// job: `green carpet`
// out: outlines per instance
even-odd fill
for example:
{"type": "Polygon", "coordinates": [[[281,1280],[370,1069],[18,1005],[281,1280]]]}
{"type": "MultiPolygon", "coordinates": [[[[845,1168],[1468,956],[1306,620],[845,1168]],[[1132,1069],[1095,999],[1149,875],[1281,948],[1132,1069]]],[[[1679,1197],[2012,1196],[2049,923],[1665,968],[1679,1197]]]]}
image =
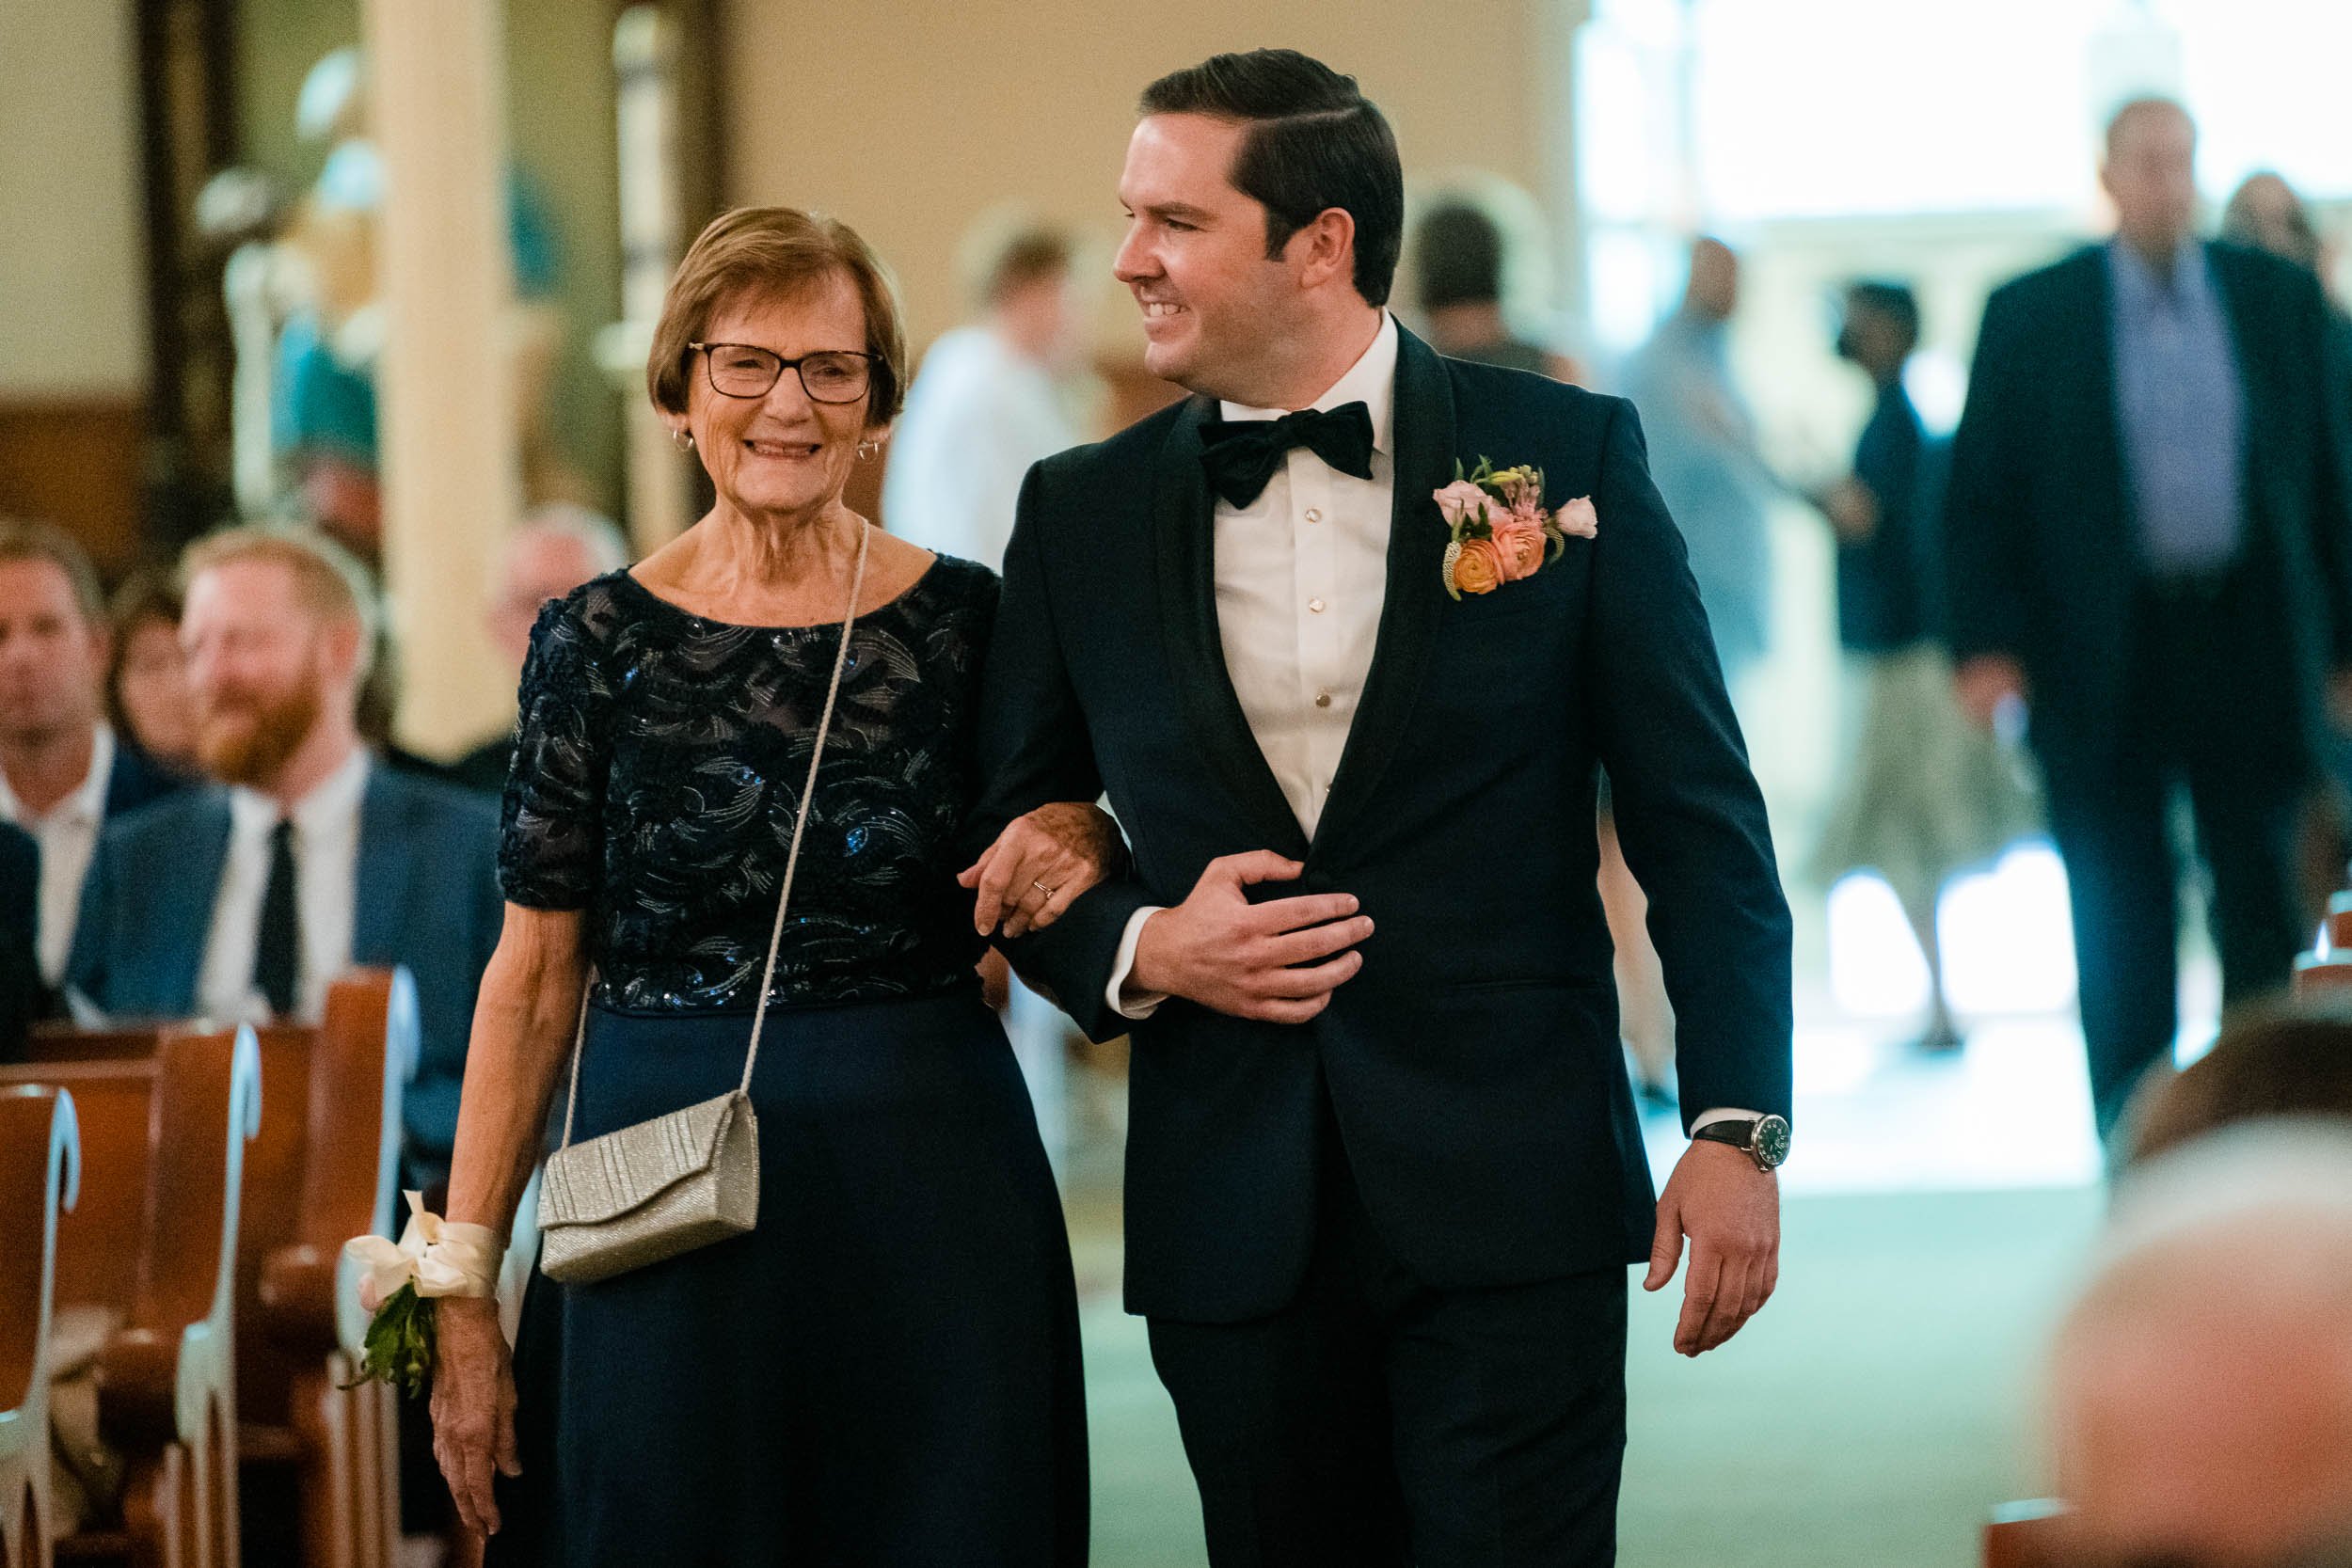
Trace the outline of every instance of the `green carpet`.
{"type": "MultiPolygon", "coordinates": [[[[1787,1205],[1781,1290],[1767,1310],[1727,1347],[1691,1362],[1669,1350],[1680,1280],[1655,1298],[1635,1293],[1629,1368],[1631,1417],[1622,1508],[1620,1562],[1629,1568],[1963,1568],[1979,1560],[1978,1528],[1993,1503],[2041,1491],[2021,1437],[2024,1399],[2045,1328],[2099,1217],[2100,1193],[2079,1190],[1794,1197],[1787,1205]]],[[[1092,1436],[1095,1568],[1201,1568],[1198,1512],[1170,1408],[1152,1373],[1141,1323],[1120,1314],[1115,1298],[1092,1293],[1085,1315],[1092,1436]]]]}

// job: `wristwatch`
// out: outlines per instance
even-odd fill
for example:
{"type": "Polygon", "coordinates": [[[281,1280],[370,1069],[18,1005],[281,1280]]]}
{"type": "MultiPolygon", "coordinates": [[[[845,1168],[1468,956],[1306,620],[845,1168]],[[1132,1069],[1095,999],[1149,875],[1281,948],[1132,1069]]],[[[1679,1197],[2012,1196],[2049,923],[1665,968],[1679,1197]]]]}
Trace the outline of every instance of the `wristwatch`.
{"type": "Polygon", "coordinates": [[[1730,1145],[1750,1155],[1760,1171],[1769,1172],[1779,1166],[1788,1156],[1791,1132],[1789,1121],[1774,1114],[1754,1118],[1725,1118],[1695,1129],[1691,1135],[1693,1141],[1704,1139],[1730,1145]]]}

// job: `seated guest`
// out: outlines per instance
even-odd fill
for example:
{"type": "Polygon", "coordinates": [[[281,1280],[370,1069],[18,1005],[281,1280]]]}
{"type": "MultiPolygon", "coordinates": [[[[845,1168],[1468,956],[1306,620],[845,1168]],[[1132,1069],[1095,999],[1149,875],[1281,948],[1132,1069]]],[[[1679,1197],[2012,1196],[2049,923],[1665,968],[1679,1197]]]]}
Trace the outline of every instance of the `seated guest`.
{"type": "Polygon", "coordinates": [[[183,654],[179,643],[180,596],[167,573],[149,570],[134,574],[116,593],[109,608],[114,643],[105,693],[107,709],[119,737],[167,769],[184,776],[197,772],[194,734],[183,654]]]}
{"type": "Polygon", "coordinates": [[[2352,1538],[2352,1130],[2272,1123],[2233,1128],[2151,1164],[2120,1189],[2115,1228],[2100,1267],[2060,1328],[2049,1372],[2048,1433],[2067,1513],[2058,1528],[2069,1539],[2064,1563],[2162,1563],[2178,1568],[2276,1568],[2330,1562],[2352,1538]]]}
{"type": "Polygon", "coordinates": [[[19,829],[0,823],[0,1063],[21,1059],[27,1026],[43,1009],[46,994],[36,954],[39,868],[39,847],[30,835],[19,829]]]}
{"type": "Polygon", "coordinates": [[[103,822],[177,788],[179,783],[123,743],[103,718],[103,694],[110,638],[98,579],[87,555],[70,535],[48,524],[0,521],[0,819],[26,830],[40,844],[39,950],[43,978],[53,986],[63,974],[87,871],[103,822]]]}
{"type": "MultiPolygon", "coordinates": [[[[486,609],[485,623],[491,640],[505,660],[509,686],[517,684],[528,653],[531,632],[544,604],[564,597],[587,581],[620,570],[629,563],[629,551],[617,527],[604,515],[584,507],[556,501],[532,510],[509,538],[501,556],[499,582],[486,609]]],[[[515,748],[514,727],[510,723],[452,766],[449,777],[465,786],[495,794],[503,792],[515,748]]]]}
{"type": "Polygon", "coordinates": [[[475,990],[499,930],[495,811],[477,795],[382,767],[360,743],[355,712],[373,641],[372,610],[357,562],[317,533],[249,528],[198,541],[183,562],[185,647],[202,768],[224,786],[187,793],[107,831],[92,866],[68,982],[98,1008],[124,1016],[317,1019],[328,982],[354,965],[407,965],[418,984],[422,1057],[404,1101],[410,1182],[441,1175],[449,1157],[475,990]]]}
{"type": "Polygon", "coordinates": [[[2126,1116],[2133,1162],[2146,1161],[2227,1125],[2258,1118],[2315,1115],[2352,1119],[2352,1005],[2326,999],[2260,1006],[2229,1021],[2209,1053],[2175,1076],[2153,1081],[2126,1116]]]}

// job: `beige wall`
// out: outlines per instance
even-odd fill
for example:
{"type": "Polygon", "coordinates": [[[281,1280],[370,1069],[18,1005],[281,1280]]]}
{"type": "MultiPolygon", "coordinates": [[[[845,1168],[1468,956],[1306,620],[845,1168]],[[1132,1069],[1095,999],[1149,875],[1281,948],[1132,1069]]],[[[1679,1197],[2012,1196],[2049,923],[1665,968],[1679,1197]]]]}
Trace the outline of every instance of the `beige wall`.
{"type": "Polygon", "coordinates": [[[136,48],[130,0],[0,0],[0,399],[143,397],[147,380],[144,230],[137,137],[136,48]]]}
{"type": "MultiPolygon", "coordinates": [[[[1209,0],[1147,10],[1078,0],[976,5],[950,0],[867,0],[855,6],[803,0],[733,0],[724,12],[730,114],[728,199],[819,207],[856,226],[899,271],[919,344],[953,323],[961,310],[953,251],[967,225],[990,205],[1009,199],[1101,239],[1104,264],[1120,229],[1114,190],[1139,89],[1154,77],[1220,51],[1277,45],[1302,49],[1354,75],[1395,124],[1409,181],[1464,166],[1493,170],[1540,193],[1549,176],[1541,93],[1548,75],[1544,0],[1483,0],[1446,7],[1422,0],[1209,0]]],[[[1110,351],[1141,347],[1131,315],[1106,304],[1110,351]]]]}

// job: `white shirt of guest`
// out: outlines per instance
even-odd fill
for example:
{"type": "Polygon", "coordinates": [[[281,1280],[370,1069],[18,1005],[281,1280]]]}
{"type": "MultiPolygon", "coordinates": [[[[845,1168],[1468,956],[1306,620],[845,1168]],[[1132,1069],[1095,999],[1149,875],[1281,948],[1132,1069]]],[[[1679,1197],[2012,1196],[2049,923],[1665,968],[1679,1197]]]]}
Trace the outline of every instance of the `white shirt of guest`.
{"type": "MultiPolygon", "coordinates": [[[[1223,657],[1240,706],[1278,784],[1310,841],[1314,834],[1371,667],[1385,597],[1393,486],[1393,394],[1398,348],[1398,325],[1385,311],[1377,334],[1357,363],[1308,407],[1323,411],[1361,401],[1370,412],[1375,447],[1369,481],[1336,471],[1306,447],[1293,448],[1254,503],[1238,509],[1218,499],[1213,512],[1213,578],[1223,657]]],[[[1163,997],[1123,991],[1143,924],[1158,906],[1136,911],[1125,929],[1106,993],[1113,1007],[1129,1018],[1147,1018],[1163,997]]],[[[1228,420],[1273,420],[1289,411],[1220,403],[1220,416],[1228,420]]]]}
{"type": "Polygon", "coordinates": [[[30,816],[0,770],[0,818],[24,830],[37,841],[40,853],[38,954],[44,979],[54,986],[60,981],[71,951],[84,882],[103,821],[105,802],[116,755],[116,740],[110,725],[96,723],[89,764],[83,781],[40,817],[30,816]]]}
{"type": "Polygon", "coordinates": [[[1000,572],[1022,483],[1034,462],[1080,443],[1084,437],[1052,372],[987,326],[973,325],[944,333],[926,353],[896,430],[884,478],[882,515],[888,531],[933,551],[962,557],[1000,572]]]}
{"type": "MultiPolygon", "coordinates": [[[[297,879],[299,943],[295,1017],[313,1023],[322,1016],[326,987],[351,966],[356,904],[360,808],[372,762],[365,748],[355,748],[349,758],[292,808],[292,851],[297,879]]],[[[231,829],[199,989],[198,1005],[203,1016],[220,1022],[266,1021],[271,1009],[252,980],[269,866],[271,834],[281,814],[278,800],[241,786],[230,792],[231,829]]]]}

